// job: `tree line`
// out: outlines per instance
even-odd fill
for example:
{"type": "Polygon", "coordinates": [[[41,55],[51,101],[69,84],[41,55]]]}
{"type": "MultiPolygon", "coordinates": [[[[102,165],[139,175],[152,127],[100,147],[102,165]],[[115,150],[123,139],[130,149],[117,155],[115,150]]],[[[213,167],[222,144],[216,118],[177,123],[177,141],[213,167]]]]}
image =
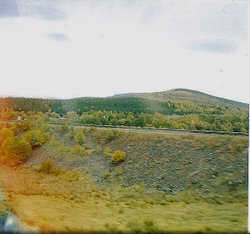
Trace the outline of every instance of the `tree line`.
{"type": "Polygon", "coordinates": [[[160,113],[148,114],[150,113],[143,113],[135,114],[131,112],[98,111],[93,111],[85,112],[80,115],[73,111],[67,113],[65,120],[71,123],[89,124],[100,125],[123,126],[147,127],[164,128],[174,129],[191,130],[209,130],[220,131],[237,132],[248,133],[248,113],[237,109],[231,109],[222,114],[193,114],[185,115],[181,116],[175,115],[168,116],[160,113]]]}
{"type": "Polygon", "coordinates": [[[147,127],[164,128],[190,130],[210,130],[219,131],[240,132],[247,133],[249,129],[248,124],[248,109],[235,108],[231,107],[223,107],[200,106],[192,102],[186,101],[179,102],[175,101],[161,103],[157,101],[147,102],[147,108],[145,102],[142,106],[138,104],[139,99],[127,98],[122,100],[123,105],[120,106],[121,98],[112,99],[104,105],[104,99],[90,99],[87,106],[83,102],[75,103],[70,99],[68,104],[58,100],[50,101],[43,100],[31,102],[27,99],[20,99],[19,105],[24,106],[28,103],[26,107],[19,108],[20,106],[11,109],[7,103],[0,107],[0,120],[16,120],[19,116],[23,120],[39,121],[43,122],[56,121],[66,121],[83,124],[107,125],[116,126],[126,126],[147,127]],[[132,111],[127,111],[127,107],[132,108],[132,111]],[[102,106],[102,110],[97,109],[102,106]]]}

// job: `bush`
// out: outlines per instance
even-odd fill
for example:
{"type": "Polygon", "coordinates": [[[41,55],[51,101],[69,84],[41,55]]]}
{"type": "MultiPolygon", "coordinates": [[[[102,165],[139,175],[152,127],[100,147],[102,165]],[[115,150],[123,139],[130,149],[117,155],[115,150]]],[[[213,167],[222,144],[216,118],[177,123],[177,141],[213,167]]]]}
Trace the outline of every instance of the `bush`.
{"type": "Polygon", "coordinates": [[[65,124],[61,126],[60,127],[60,132],[61,134],[65,134],[69,132],[70,131],[70,127],[66,124],[65,124]]]}
{"type": "Polygon", "coordinates": [[[104,151],[103,151],[105,156],[110,157],[111,153],[111,151],[109,147],[105,147],[104,151]]]}
{"type": "Polygon", "coordinates": [[[84,137],[85,139],[83,131],[79,130],[77,130],[77,131],[74,138],[75,138],[76,143],[80,145],[82,145],[84,141],[84,137]]]}
{"type": "Polygon", "coordinates": [[[56,136],[54,135],[53,134],[50,138],[49,144],[54,147],[58,146],[59,144],[59,143],[56,136]]]}
{"type": "Polygon", "coordinates": [[[66,154],[70,153],[71,149],[71,147],[69,147],[63,144],[59,144],[57,148],[56,147],[56,152],[61,155],[64,156],[66,154]]]}
{"type": "Polygon", "coordinates": [[[108,171],[104,171],[103,174],[104,179],[106,179],[110,177],[110,172],[108,171]]]}
{"type": "Polygon", "coordinates": [[[48,174],[53,174],[57,175],[60,174],[61,170],[57,167],[54,164],[51,160],[45,160],[47,161],[43,161],[37,170],[37,171],[48,174]]]}
{"type": "Polygon", "coordinates": [[[86,149],[85,148],[80,146],[81,145],[75,145],[71,147],[70,152],[71,154],[78,155],[84,155],[86,153],[86,149]]]}
{"type": "Polygon", "coordinates": [[[29,121],[23,121],[25,122],[21,122],[15,123],[15,125],[20,132],[23,132],[28,130],[32,128],[33,127],[33,123],[29,121]]]}
{"type": "Polygon", "coordinates": [[[113,163],[117,164],[125,160],[126,154],[126,153],[120,150],[116,150],[112,155],[112,158],[111,159],[113,163]]]}
{"type": "Polygon", "coordinates": [[[120,133],[116,130],[109,130],[105,132],[106,136],[106,141],[109,142],[113,141],[114,139],[118,138],[119,134],[120,133]]]}
{"type": "Polygon", "coordinates": [[[23,139],[24,139],[30,143],[30,144],[33,148],[38,147],[42,145],[46,142],[48,138],[47,134],[39,130],[30,130],[32,131],[28,131],[23,137],[23,139]]]}
{"type": "Polygon", "coordinates": [[[122,175],[122,171],[121,168],[116,168],[114,171],[115,176],[119,176],[122,175]]]}
{"type": "Polygon", "coordinates": [[[8,138],[9,137],[13,137],[14,134],[13,133],[9,128],[3,127],[5,128],[2,128],[0,132],[0,136],[4,139],[8,138]]]}
{"type": "Polygon", "coordinates": [[[71,125],[71,128],[70,126],[68,132],[64,134],[64,142],[67,144],[74,144],[75,136],[74,129],[71,125]]]}
{"type": "Polygon", "coordinates": [[[97,153],[101,153],[102,151],[102,147],[98,145],[96,147],[96,151],[97,153]]]}
{"type": "Polygon", "coordinates": [[[12,136],[7,138],[3,141],[1,148],[1,154],[3,161],[15,161],[16,163],[20,163],[24,162],[28,159],[31,154],[32,150],[31,149],[31,145],[25,139],[21,139],[21,140],[15,137],[12,136]]]}

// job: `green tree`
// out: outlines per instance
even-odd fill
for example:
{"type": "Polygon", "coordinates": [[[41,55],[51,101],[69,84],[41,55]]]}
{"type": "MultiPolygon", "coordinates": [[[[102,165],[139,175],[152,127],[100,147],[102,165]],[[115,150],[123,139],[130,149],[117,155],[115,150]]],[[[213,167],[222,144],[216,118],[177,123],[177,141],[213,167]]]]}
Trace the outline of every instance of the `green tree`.
{"type": "Polygon", "coordinates": [[[69,111],[71,112],[67,112],[67,117],[70,122],[74,122],[75,121],[79,118],[78,114],[74,111],[69,111]]]}
{"type": "Polygon", "coordinates": [[[42,145],[47,142],[48,138],[47,134],[43,132],[40,130],[30,130],[32,131],[28,131],[23,137],[23,139],[30,143],[30,144],[33,148],[38,147],[42,145]]]}

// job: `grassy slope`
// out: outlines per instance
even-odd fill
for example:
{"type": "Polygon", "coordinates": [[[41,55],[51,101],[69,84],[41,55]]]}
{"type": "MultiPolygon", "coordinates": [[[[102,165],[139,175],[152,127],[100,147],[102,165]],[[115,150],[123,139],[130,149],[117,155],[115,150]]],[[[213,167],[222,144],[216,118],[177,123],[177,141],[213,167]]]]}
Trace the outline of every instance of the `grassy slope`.
{"type": "Polygon", "coordinates": [[[248,105],[244,103],[238,102],[231,100],[214,96],[208,94],[193,90],[185,89],[172,89],[172,90],[160,92],[150,93],[133,94],[132,96],[148,99],[165,101],[170,100],[176,100],[181,101],[185,100],[194,102],[200,105],[217,106],[221,106],[219,107],[226,106],[238,108],[244,108],[246,109],[248,105]]]}
{"type": "MultiPolygon", "coordinates": [[[[60,230],[65,231],[93,230],[100,231],[120,230],[125,231],[145,230],[149,232],[162,230],[183,231],[228,232],[245,231],[247,227],[247,154],[248,138],[240,136],[223,136],[184,134],[169,134],[137,133],[121,131],[115,131],[114,136],[110,139],[111,131],[101,130],[85,130],[85,142],[90,148],[88,153],[81,155],[59,152],[57,146],[49,143],[36,151],[30,161],[26,163],[25,167],[14,171],[6,168],[0,168],[0,180],[10,194],[8,201],[20,218],[30,225],[38,226],[44,231],[60,230]],[[42,161],[51,158],[59,167],[68,167],[67,172],[56,176],[39,173],[34,170],[42,161]],[[124,162],[116,166],[110,162],[110,158],[104,155],[102,149],[109,146],[111,150],[122,149],[128,154],[124,162]],[[81,172],[76,169],[81,168],[81,172]]],[[[51,131],[55,133],[59,130],[55,128],[51,131]]],[[[63,137],[59,140],[62,144],[63,137]]]]}

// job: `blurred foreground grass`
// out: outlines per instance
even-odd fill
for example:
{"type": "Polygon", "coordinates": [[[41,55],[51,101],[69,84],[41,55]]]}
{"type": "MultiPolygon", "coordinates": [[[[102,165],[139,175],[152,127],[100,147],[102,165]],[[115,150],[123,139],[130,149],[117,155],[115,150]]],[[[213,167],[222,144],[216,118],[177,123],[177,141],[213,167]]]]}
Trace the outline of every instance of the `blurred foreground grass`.
{"type": "MultiPolygon", "coordinates": [[[[168,195],[152,190],[145,190],[143,186],[139,184],[134,186],[126,187],[111,185],[104,190],[97,187],[93,181],[79,170],[67,171],[58,175],[41,173],[33,169],[12,169],[0,166],[0,182],[8,193],[7,203],[22,221],[28,225],[39,227],[42,232],[52,232],[56,231],[61,232],[98,231],[113,232],[117,231],[126,232],[138,232],[138,231],[151,233],[163,231],[182,232],[229,232],[246,232],[247,228],[247,194],[240,194],[224,201],[218,197],[214,196],[211,201],[206,200],[196,195],[196,191],[191,190],[178,193],[174,195],[168,195]]],[[[224,197],[230,197],[230,193],[224,197]]]]}

